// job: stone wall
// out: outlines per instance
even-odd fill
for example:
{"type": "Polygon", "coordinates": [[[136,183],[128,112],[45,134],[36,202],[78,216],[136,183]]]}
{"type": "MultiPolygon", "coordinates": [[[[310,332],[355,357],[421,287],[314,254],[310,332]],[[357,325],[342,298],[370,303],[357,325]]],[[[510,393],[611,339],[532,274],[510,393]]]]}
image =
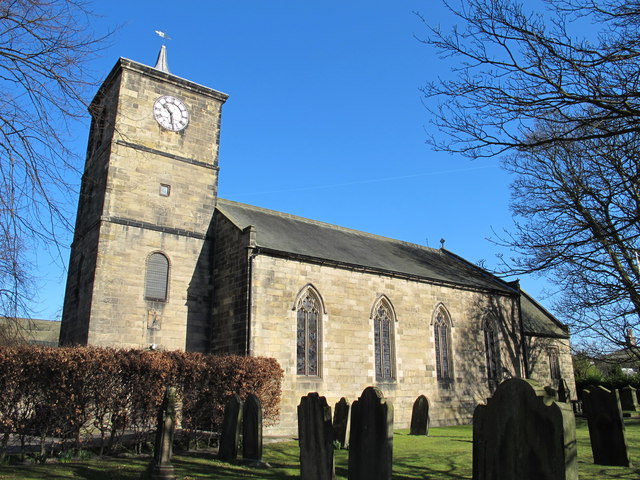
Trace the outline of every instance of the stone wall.
{"type": "Polygon", "coordinates": [[[214,265],[211,276],[214,280],[211,349],[212,353],[227,354],[247,354],[247,309],[248,257],[249,253],[247,249],[250,239],[250,231],[244,232],[222,215],[216,214],[214,220],[214,265]]]}
{"type": "Polygon", "coordinates": [[[418,395],[426,394],[432,407],[431,416],[434,425],[469,422],[476,405],[490,395],[488,384],[482,323],[487,314],[501,315],[500,326],[501,362],[505,376],[521,375],[523,367],[520,351],[521,341],[514,308],[517,303],[510,297],[433,284],[275,257],[259,255],[253,261],[252,297],[259,300],[252,304],[251,350],[253,354],[275,357],[279,361],[285,372],[281,410],[281,423],[272,431],[284,433],[294,431],[296,406],[303,395],[316,391],[325,396],[331,406],[343,396],[353,402],[367,385],[376,385],[395,406],[397,428],[409,427],[412,405],[418,395]],[[309,283],[318,291],[323,301],[321,377],[308,377],[296,375],[296,313],[294,309],[298,293],[309,283]],[[376,383],[374,361],[374,339],[372,309],[378,298],[385,295],[395,310],[395,382],[376,383]],[[432,323],[434,312],[439,305],[444,305],[452,320],[452,346],[454,381],[449,386],[437,381],[433,328],[432,323]]]}

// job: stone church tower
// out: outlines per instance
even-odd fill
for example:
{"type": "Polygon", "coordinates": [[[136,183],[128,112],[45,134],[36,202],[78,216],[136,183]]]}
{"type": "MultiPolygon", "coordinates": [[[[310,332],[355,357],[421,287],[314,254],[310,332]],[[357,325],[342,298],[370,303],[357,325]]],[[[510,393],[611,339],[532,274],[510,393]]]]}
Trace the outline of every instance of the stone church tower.
{"type": "Polygon", "coordinates": [[[219,139],[221,111],[227,95],[173,75],[168,71],[164,45],[155,68],[122,58],[114,66],[90,106],[92,122],[69,266],[60,344],[88,344],[108,346],[177,349],[205,352],[209,349],[211,298],[211,248],[208,235],[217,197],[219,139]]]}

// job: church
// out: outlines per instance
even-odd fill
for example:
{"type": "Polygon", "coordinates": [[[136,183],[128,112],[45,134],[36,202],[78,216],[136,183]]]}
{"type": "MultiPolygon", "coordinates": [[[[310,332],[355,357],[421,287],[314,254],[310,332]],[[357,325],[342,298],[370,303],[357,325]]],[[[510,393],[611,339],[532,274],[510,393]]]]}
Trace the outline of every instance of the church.
{"type": "Polygon", "coordinates": [[[132,348],[177,350],[274,357],[284,370],[280,422],[269,429],[274,434],[291,434],[297,430],[296,408],[302,396],[314,391],[324,395],[331,406],[343,396],[352,403],[367,385],[376,385],[394,405],[396,427],[408,428],[413,401],[423,393],[429,400],[432,426],[469,422],[476,405],[486,399],[501,380],[511,377],[531,378],[545,385],[555,385],[561,377],[574,385],[568,329],[521,289],[518,282],[506,282],[444,248],[435,249],[218,198],[218,157],[222,107],[228,95],[169,73],[164,45],[154,68],[120,57],[89,106],[92,119],[69,266],[59,343],[132,348]]]}

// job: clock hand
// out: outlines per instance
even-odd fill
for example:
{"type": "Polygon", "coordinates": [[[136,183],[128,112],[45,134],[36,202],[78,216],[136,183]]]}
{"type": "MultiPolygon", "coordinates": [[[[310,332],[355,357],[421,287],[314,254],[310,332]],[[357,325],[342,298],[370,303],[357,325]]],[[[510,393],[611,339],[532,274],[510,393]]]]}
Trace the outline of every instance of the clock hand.
{"type": "Polygon", "coordinates": [[[172,110],[168,107],[166,107],[166,109],[169,114],[170,125],[174,128],[175,128],[174,122],[173,119],[173,115],[172,110]]]}

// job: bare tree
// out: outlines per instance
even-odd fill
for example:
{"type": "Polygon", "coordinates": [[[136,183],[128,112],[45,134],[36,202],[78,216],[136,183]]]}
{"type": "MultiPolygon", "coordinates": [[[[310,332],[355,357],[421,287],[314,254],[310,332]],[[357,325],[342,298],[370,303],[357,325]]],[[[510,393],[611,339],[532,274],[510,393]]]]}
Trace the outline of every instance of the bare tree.
{"type": "Polygon", "coordinates": [[[628,331],[640,327],[640,278],[638,267],[637,247],[640,236],[640,137],[634,133],[603,138],[595,138],[572,143],[562,142],[532,149],[508,157],[503,164],[516,176],[512,188],[512,208],[517,217],[514,232],[502,239],[519,254],[510,265],[509,274],[540,272],[547,273],[562,294],[555,309],[572,324],[574,332],[592,334],[603,344],[629,346],[628,331]]]}
{"type": "Polygon", "coordinates": [[[69,172],[78,172],[78,157],[67,148],[70,123],[86,114],[87,87],[92,86],[86,69],[88,60],[98,51],[106,37],[97,36],[90,27],[91,14],[83,0],[5,0],[0,3],[0,315],[14,318],[28,313],[28,298],[32,294],[29,253],[52,247],[55,255],[61,232],[70,229],[71,188],[69,172]]]}
{"type": "Polygon", "coordinates": [[[640,81],[640,2],[624,0],[556,0],[539,2],[547,7],[543,13],[527,13],[515,0],[465,0],[456,8],[444,0],[463,26],[447,33],[432,25],[426,41],[455,65],[452,78],[441,78],[423,87],[428,107],[433,99],[440,101],[431,111],[435,125],[448,134],[444,140],[430,139],[437,149],[479,157],[506,154],[504,164],[515,176],[512,207],[516,217],[515,231],[501,240],[519,254],[502,273],[513,275],[536,272],[546,274],[554,281],[563,295],[554,310],[578,332],[587,334],[600,345],[629,346],[628,330],[640,327],[640,279],[638,257],[640,226],[640,81]],[[588,39],[574,35],[571,26],[589,26],[588,39]]]}
{"type": "Polygon", "coordinates": [[[601,138],[640,131],[640,96],[637,89],[640,78],[640,36],[637,31],[640,18],[640,2],[625,0],[539,0],[548,6],[544,13],[523,12],[522,5],[514,0],[463,0],[457,8],[443,0],[462,25],[447,32],[437,26],[428,26],[430,33],[424,42],[435,47],[443,57],[454,61],[453,78],[442,77],[423,86],[425,98],[439,100],[438,106],[430,108],[434,123],[449,136],[443,143],[433,136],[430,141],[439,149],[464,153],[472,157],[489,156],[511,149],[530,148],[551,143],[576,141],[594,138],[601,138]],[[572,21],[588,27],[592,33],[588,39],[577,37],[571,33],[572,21]],[[537,129],[535,121],[546,118],[550,128],[537,129]]]}

